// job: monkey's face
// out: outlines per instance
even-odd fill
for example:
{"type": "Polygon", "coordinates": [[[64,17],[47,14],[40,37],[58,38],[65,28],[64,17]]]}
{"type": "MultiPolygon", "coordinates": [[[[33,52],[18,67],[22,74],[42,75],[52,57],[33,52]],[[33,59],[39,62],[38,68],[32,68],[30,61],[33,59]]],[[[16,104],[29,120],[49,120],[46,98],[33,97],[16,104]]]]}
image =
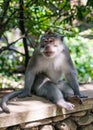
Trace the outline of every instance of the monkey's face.
{"type": "Polygon", "coordinates": [[[63,42],[61,39],[61,38],[56,37],[58,38],[52,37],[48,37],[46,38],[42,38],[40,44],[40,51],[43,56],[47,58],[54,58],[60,54],[58,53],[61,53],[63,49],[62,41],[63,42]]]}

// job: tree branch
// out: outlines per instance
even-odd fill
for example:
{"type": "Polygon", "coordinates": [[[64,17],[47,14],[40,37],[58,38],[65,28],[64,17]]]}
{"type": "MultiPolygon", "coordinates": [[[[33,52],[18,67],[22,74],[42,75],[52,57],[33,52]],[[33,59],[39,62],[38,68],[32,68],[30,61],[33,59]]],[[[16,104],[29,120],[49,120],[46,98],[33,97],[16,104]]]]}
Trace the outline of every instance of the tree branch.
{"type": "Polygon", "coordinates": [[[11,50],[22,55],[23,56],[24,56],[26,55],[20,52],[15,49],[11,48],[8,49],[11,50]]]}
{"type": "Polygon", "coordinates": [[[1,53],[6,50],[8,50],[10,46],[11,46],[24,37],[23,35],[22,37],[21,37],[15,41],[9,44],[8,45],[1,48],[0,49],[0,53],[1,53]]]}

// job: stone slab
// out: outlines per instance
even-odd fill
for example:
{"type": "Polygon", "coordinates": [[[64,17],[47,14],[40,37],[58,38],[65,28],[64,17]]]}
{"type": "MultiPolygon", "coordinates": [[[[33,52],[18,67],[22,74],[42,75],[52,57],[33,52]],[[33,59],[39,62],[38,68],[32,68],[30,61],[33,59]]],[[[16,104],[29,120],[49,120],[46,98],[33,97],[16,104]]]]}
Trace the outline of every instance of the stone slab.
{"type": "Polygon", "coordinates": [[[93,107],[93,84],[86,84],[88,85],[83,85],[80,87],[80,91],[81,90],[83,94],[88,95],[88,99],[84,99],[83,104],[84,105],[79,105],[75,104],[75,110],[71,111],[68,111],[64,109],[58,107],[54,104],[47,100],[43,98],[35,96],[34,95],[31,97],[20,99],[17,98],[10,102],[8,106],[11,112],[10,114],[7,114],[3,112],[2,111],[0,108],[0,128],[2,128],[15,125],[24,123],[29,122],[31,122],[52,117],[54,117],[60,115],[70,115],[68,114],[73,113],[85,110],[92,109],[93,107]]]}

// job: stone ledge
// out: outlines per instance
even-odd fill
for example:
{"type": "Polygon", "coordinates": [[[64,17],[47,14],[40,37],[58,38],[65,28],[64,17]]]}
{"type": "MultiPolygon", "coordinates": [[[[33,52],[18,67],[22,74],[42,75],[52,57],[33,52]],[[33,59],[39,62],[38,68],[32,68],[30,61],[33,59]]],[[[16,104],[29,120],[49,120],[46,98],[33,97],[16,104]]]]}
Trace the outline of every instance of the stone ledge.
{"type": "Polygon", "coordinates": [[[10,102],[8,106],[11,112],[10,114],[3,113],[1,109],[0,110],[0,128],[11,126],[24,123],[36,121],[48,118],[57,116],[62,115],[62,118],[64,118],[64,116],[67,116],[71,114],[72,113],[78,112],[91,109],[93,108],[93,84],[87,84],[85,85],[81,85],[80,89],[84,95],[85,94],[88,95],[88,99],[83,99],[83,105],[79,105],[75,104],[75,110],[73,111],[68,111],[64,109],[62,109],[58,107],[54,104],[53,104],[49,101],[43,98],[39,97],[33,95],[32,97],[28,98],[21,99],[17,99],[17,98],[10,102]]]}

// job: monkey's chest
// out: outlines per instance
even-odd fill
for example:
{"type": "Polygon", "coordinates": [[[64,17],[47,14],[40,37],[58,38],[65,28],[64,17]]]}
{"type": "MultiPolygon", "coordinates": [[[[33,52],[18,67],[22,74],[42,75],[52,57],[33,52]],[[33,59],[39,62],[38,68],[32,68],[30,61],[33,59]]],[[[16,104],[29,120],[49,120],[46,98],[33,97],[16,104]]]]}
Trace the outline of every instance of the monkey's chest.
{"type": "Polygon", "coordinates": [[[48,59],[50,60],[43,59],[43,62],[40,62],[40,59],[38,63],[39,70],[40,72],[44,72],[52,81],[56,83],[57,82],[60,80],[63,73],[63,66],[62,68],[63,64],[62,60],[58,57],[54,59],[48,59]]]}
{"type": "Polygon", "coordinates": [[[60,79],[62,75],[58,73],[52,72],[53,73],[49,73],[51,72],[47,73],[48,77],[54,82],[57,83],[60,79]]]}
{"type": "Polygon", "coordinates": [[[61,69],[60,68],[56,69],[58,68],[54,68],[54,66],[51,67],[49,66],[46,71],[47,76],[54,82],[55,82],[55,83],[59,81],[63,73],[61,69]]]}

